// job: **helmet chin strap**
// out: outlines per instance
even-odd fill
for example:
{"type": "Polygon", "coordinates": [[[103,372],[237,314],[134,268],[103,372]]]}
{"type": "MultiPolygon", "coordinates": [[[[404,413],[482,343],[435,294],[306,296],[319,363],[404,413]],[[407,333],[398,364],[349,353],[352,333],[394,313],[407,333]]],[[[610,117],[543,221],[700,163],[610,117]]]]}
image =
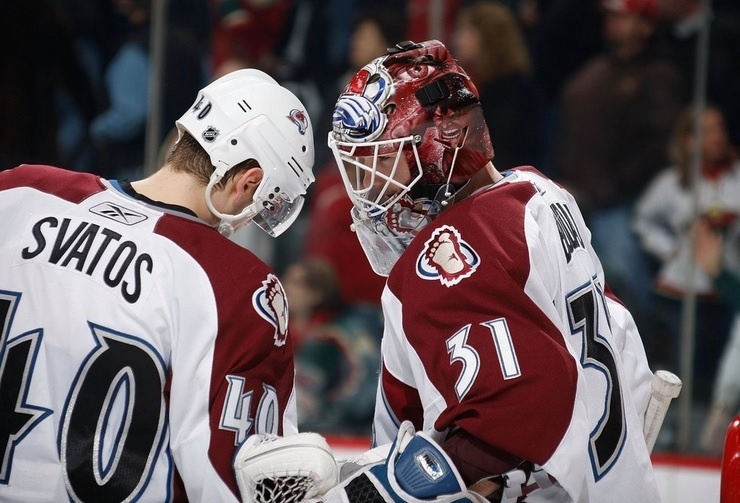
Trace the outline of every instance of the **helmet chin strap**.
{"type": "Polygon", "coordinates": [[[447,207],[446,206],[453,203],[456,195],[459,188],[456,187],[448,183],[447,183],[440,186],[433,200],[437,202],[443,207],[447,207]]]}
{"type": "Polygon", "coordinates": [[[236,229],[241,227],[251,222],[254,217],[258,214],[256,201],[254,201],[239,213],[235,215],[222,213],[215,208],[211,196],[214,187],[221,179],[223,175],[217,171],[213,173],[205,191],[205,202],[210,212],[219,219],[217,227],[219,233],[226,237],[230,237],[236,229]]]}

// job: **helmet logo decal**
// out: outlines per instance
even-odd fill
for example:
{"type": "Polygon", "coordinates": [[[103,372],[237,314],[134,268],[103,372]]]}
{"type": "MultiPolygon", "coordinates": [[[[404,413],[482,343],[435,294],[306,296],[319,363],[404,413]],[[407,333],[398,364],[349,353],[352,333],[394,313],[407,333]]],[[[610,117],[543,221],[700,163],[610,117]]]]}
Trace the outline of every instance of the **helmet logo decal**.
{"type": "Polygon", "coordinates": [[[305,135],[309,124],[308,117],[305,111],[300,110],[296,109],[292,109],[287,117],[289,119],[297,126],[300,134],[305,135]]]}
{"type": "Polygon", "coordinates": [[[363,68],[354,76],[350,82],[347,87],[347,92],[350,93],[359,95],[363,93],[371,74],[367,68],[363,68]]]}
{"type": "Polygon", "coordinates": [[[419,277],[426,280],[438,280],[445,286],[450,287],[471,276],[480,264],[480,257],[470,245],[462,239],[458,230],[453,227],[446,225],[435,230],[425,245],[416,262],[416,272],[419,277]]]}
{"type": "Polygon", "coordinates": [[[376,104],[362,96],[347,95],[341,97],[337,103],[333,113],[332,122],[333,131],[345,141],[360,142],[373,140],[381,134],[386,124],[386,119],[376,104]]]}
{"type": "Polygon", "coordinates": [[[277,277],[273,274],[268,274],[267,278],[262,282],[262,287],[253,293],[252,302],[253,306],[258,314],[275,328],[274,339],[275,346],[280,347],[286,344],[288,332],[288,313],[287,298],[282,286],[277,277]]]}
{"type": "Polygon", "coordinates": [[[219,130],[217,129],[213,126],[208,126],[208,127],[202,134],[203,139],[208,142],[212,142],[216,139],[219,134],[219,130]]]}
{"type": "Polygon", "coordinates": [[[367,65],[355,75],[339,98],[333,113],[332,120],[333,131],[344,141],[357,142],[372,141],[382,133],[387,123],[387,116],[382,110],[388,98],[392,85],[392,78],[385,68],[376,60],[367,65]]]}

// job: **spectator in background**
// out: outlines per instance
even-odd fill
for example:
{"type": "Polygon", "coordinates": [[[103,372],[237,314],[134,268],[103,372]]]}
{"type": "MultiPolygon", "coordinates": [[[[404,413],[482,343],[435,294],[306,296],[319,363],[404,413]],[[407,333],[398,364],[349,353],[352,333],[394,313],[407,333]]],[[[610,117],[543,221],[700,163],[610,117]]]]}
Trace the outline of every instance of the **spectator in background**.
{"type": "Polygon", "coordinates": [[[559,181],[570,188],[583,209],[592,234],[592,244],[601,258],[607,280],[615,292],[632,311],[639,326],[644,326],[649,311],[651,266],[631,228],[632,208],[635,201],[658,170],[667,164],[666,147],[673,122],[680,108],[679,77],[672,65],[653,55],[651,43],[658,16],[656,0],[608,0],[603,3],[605,11],[603,30],[606,49],[588,62],[565,84],[561,98],[561,128],[555,167],[559,181]]]}
{"type": "Polygon", "coordinates": [[[541,109],[533,77],[529,51],[524,39],[521,26],[511,9],[499,1],[479,0],[464,8],[459,13],[452,39],[453,54],[460,64],[467,69],[480,94],[484,116],[492,137],[496,139],[496,166],[504,170],[526,164],[533,165],[538,163],[541,153],[540,136],[540,117],[541,109]]]}
{"type": "Polygon", "coordinates": [[[730,272],[724,265],[723,255],[725,254],[724,235],[701,219],[695,226],[694,232],[695,254],[696,265],[710,277],[722,300],[728,304],[733,311],[733,321],[729,339],[723,351],[716,377],[713,384],[711,406],[703,426],[700,442],[703,449],[712,455],[722,456],[726,431],[731,420],[739,412],[740,396],[740,276],[735,272],[730,272]]]}
{"type": "Polygon", "coordinates": [[[703,130],[702,141],[698,146],[693,129],[697,111],[692,107],[686,109],[677,122],[671,145],[673,165],[665,169],[654,179],[641,196],[636,206],[634,226],[644,249],[657,259],[659,265],[654,287],[657,294],[651,319],[654,324],[646,332],[646,349],[650,358],[659,366],[678,371],[683,296],[689,287],[694,287],[697,298],[694,366],[697,397],[707,397],[719,358],[728,336],[731,311],[720,299],[710,274],[692,264],[692,235],[690,231],[695,221],[693,191],[698,193],[697,209],[700,220],[718,232],[724,232],[736,237],[727,241],[724,251],[728,258],[727,267],[736,267],[740,262],[740,240],[737,240],[740,230],[740,164],[729,142],[722,112],[718,108],[709,106],[701,117],[703,130]],[[696,178],[692,183],[692,157],[695,148],[701,148],[702,164],[696,178]]]}
{"type": "MultiPolygon", "coordinates": [[[[151,0],[112,0],[119,13],[125,18],[126,28],[117,49],[106,66],[104,74],[104,86],[108,106],[94,118],[90,126],[90,135],[96,148],[99,175],[117,178],[135,177],[153,169],[144,165],[147,122],[151,104],[149,98],[150,72],[150,36],[151,0]]],[[[181,22],[170,22],[167,26],[165,45],[162,115],[162,130],[157,132],[159,144],[164,142],[179,112],[192,104],[192,97],[205,82],[203,42],[206,35],[181,22]]],[[[169,4],[170,13],[186,5],[186,0],[175,0],[169,4]]]]}
{"type": "MultiPolygon", "coordinates": [[[[388,48],[406,39],[406,33],[405,18],[399,12],[399,8],[382,5],[374,5],[357,11],[354,16],[347,46],[346,60],[343,65],[341,73],[331,85],[326,86],[322,96],[322,102],[331,102],[342,92],[354,74],[371,60],[385,53],[388,48]]],[[[329,131],[331,127],[331,112],[321,114],[322,131],[329,131]]],[[[333,159],[326,158],[328,162],[321,165],[333,164],[333,159]]],[[[332,165],[331,170],[336,171],[332,165]]]]}
{"type": "Polygon", "coordinates": [[[672,61],[682,76],[682,97],[686,105],[693,99],[697,64],[697,43],[707,15],[709,15],[709,40],[706,82],[707,99],[721,108],[725,112],[731,142],[736,145],[740,145],[740,69],[740,19],[736,13],[732,15],[724,14],[717,10],[710,13],[705,12],[705,2],[701,0],[659,0],[662,14],[665,20],[659,33],[658,40],[661,52],[666,58],[672,61]]]}
{"type": "Polygon", "coordinates": [[[370,434],[380,352],[380,337],[376,327],[368,327],[367,318],[342,302],[335,273],[331,265],[320,260],[309,259],[296,262],[286,268],[282,280],[288,302],[291,334],[293,338],[296,357],[296,390],[299,430],[338,434],[370,434]]]}
{"type": "Polygon", "coordinates": [[[380,298],[385,282],[383,278],[375,274],[368,263],[355,261],[353,257],[362,256],[362,249],[355,233],[352,229],[352,219],[350,213],[352,206],[338,170],[335,166],[327,166],[318,173],[311,197],[303,250],[303,256],[310,258],[319,258],[331,264],[337,273],[341,298],[345,302],[358,307],[364,306],[368,311],[380,311],[380,298]]]}
{"type": "Polygon", "coordinates": [[[463,0],[407,0],[402,2],[405,6],[408,23],[407,28],[409,40],[420,40],[437,39],[441,41],[449,40],[453,32],[457,13],[467,2],[463,0]]]}
{"type": "MultiPolygon", "coordinates": [[[[357,20],[367,13],[374,12],[384,30],[391,24],[401,26],[397,31],[405,31],[406,1],[388,0],[376,0],[369,4],[362,4],[353,0],[293,0],[291,9],[285,20],[283,31],[274,53],[274,73],[280,81],[296,92],[308,108],[309,114],[318,121],[317,131],[328,131],[332,110],[326,103],[332,103],[339,91],[335,91],[338,85],[342,87],[346,82],[345,72],[351,68],[350,40],[356,35],[357,20]]],[[[317,167],[324,167],[330,156],[324,138],[317,138],[317,167]]],[[[372,44],[368,37],[364,43],[372,44]]]]}
{"type": "Polygon", "coordinates": [[[235,69],[249,67],[261,69],[274,73],[273,63],[275,51],[283,32],[293,2],[289,0],[209,0],[213,14],[213,36],[211,50],[211,68],[214,75],[222,75],[235,69]]]}
{"type": "Polygon", "coordinates": [[[346,65],[346,69],[337,82],[338,86],[331,90],[331,99],[341,92],[357,71],[373,59],[385,53],[388,48],[406,39],[406,32],[403,16],[399,15],[397,9],[381,6],[375,6],[359,11],[355,16],[350,36],[346,65]]]}
{"type": "Polygon", "coordinates": [[[149,42],[150,0],[111,0],[126,23],[122,39],[104,70],[104,84],[107,106],[100,114],[95,117],[90,126],[90,135],[96,149],[98,175],[114,178],[134,178],[136,173],[143,168],[145,149],[145,137],[149,99],[149,42]]]}

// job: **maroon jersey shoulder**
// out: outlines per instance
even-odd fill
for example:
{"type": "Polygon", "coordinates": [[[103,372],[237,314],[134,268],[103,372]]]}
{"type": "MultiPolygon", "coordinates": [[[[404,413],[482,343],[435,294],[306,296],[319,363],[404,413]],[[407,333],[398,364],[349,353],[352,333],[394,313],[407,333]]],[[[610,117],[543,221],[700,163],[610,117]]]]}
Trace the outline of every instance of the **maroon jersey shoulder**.
{"type": "Polygon", "coordinates": [[[416,236],[391,272],[388,281],[391,290],[396,291],[408,282],[412,284],[421,279],[430,279],[438,275],[443,277],[451,273],[453,277],[441,282],[447,286],[456,281],[455,277],[467,274],[467,266],[460,264],[462,271],[455,271],[454,262],[448,267],[440,261],[443,257],[436,256],[438,251],[452,251],[471,267],[476,267],[479,262],[495,263],[503,271],[517,279],[519,284],[523,285],[529,272],[526,238],[524,234],[524,219],[526,204],[538,192],[530,182],[499,184],[456,204],[447,210],[416,236]]]}
{"type": "Polygon", "coordinates": [[[0,172],[0,190],[6,190],[14,188],[28,187],[59,197],[72,203],[79,203],[88,197],[105,189],[104,185],[98,176],[88,173],[77,172],[46,165],[22,165],[15,168],[0,172]]]}
{"type": "MultiPolygon", "coordinates": [[[[217,305],[219,322],[219,338],[236,337],[234,344],[240,344],[246,328],[250,328],[252,333],[264,328],[266,333],[274,329],[260,314],[254,298],[262,290],[273,288],[273,294],[284,295],[278,280],[272,269],[249,250],[220,235],[212,228],[197,222],[167,214],[158,221],[155,232],[169,239],[194,259],[200,266],[209,279],[217,305]]],[[[251,340],[252,352],[260,339],[255,337],[251,340]]],[[[273,346],[274,342],[271,335],[265,345],[273,346]]],[[[279,315],[282,313],[262,313],[279,315]]]]}

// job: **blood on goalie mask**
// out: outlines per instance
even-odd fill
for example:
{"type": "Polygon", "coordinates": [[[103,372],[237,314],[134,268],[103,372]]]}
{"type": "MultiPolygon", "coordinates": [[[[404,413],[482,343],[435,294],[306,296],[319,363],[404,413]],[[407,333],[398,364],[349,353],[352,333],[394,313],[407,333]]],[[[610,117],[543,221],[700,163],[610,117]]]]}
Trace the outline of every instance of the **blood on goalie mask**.
{"type": "Polygon", "coordinates": [[[476,89],[471,79],[457,63],[442,43],[434,40],[418,44],[404,42],[367,65],[353,77],[336,103],[328,143],[333,152],[354,207],[352,211],[355,231],[376,274],[387,276],[391,267],[419,230],[439,214],[444,206],[452,201],[456,192],[493,158],[494,153],[476,89]]]}

